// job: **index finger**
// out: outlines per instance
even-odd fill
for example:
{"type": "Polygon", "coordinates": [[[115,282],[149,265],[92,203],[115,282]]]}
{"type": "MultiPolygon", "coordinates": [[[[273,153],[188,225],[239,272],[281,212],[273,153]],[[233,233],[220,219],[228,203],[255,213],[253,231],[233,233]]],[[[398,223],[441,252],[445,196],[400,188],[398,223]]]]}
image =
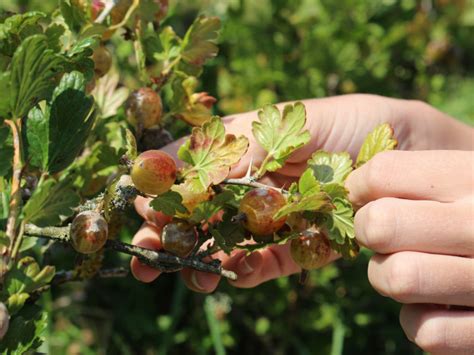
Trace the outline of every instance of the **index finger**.
{"type": "Polygon", "coordinates": [[[474,163],[474,152],[460,151],[389,151],[378,154],[363,166],[350,174],[346,181],[346,186],[350,193],[350,198],[353,203],[360,206],[374,200],[386,197],[392,197],[416,200],[431,200],[441,202],[453,202],[465,198],[467,192],[472,191],[474,163]]]}

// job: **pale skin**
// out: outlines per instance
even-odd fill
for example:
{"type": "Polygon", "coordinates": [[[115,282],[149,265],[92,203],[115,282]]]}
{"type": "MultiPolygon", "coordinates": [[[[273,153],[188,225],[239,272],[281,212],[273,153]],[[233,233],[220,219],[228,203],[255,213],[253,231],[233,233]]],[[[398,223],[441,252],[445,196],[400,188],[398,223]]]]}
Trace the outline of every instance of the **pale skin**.
{"type": "MultiPolygon", "coordinates": [[[[312,135],[311,143],[294,153],[284,168],[266,177],[266,182],[279,186],[286,186],[303,172],[306,161],[315,150],[322,149],[333,152],[348,151],[354,159],[365,137],[376,125],[385,122],[390,123],[399,142],[398,151],[381,153],[349,176],[346,182],[352,202],[357,208],[355,219],[356,237],[360,244],[374,251],[368,267],[368,280],[378,292],[403,304],[400,315],[400,322],[408,338],[424,350],[436,354],[471,354],[474,347],[474,130],[422,102],[393,99],[370,95],[348,95],[337,97],[303,101],[307,110],[307,127],[312,135]]],[[[269,280],[299,272],[299,267],[292,261],[287,245],[271,247],[247,256],[240,250],[229,255],[219,254],[225,268],[235,271],[239,279],[231,284],[239,287],[252,287],[269,280]]],[[[232,178],[244,175],[252,156],[254,164],[258,166],[265,154],[252,137],[251,122],[257,118],[255,111],[225,118],[227,132],[250,137],[250,148],[242,160],[231,172],[232,178]]],[[[143,228],[134,236],[134,243],[149,248],[160,249],[159,233],[162,220],[149,208],[147,199],[139,198],[136,202],[137,211],[146,219],[143,228]]],[[[181,275],[190,289],[200,292],[211,292],[218,286],[219,276],[184,269],[181,275]]],[[[152,282],[160,273],[132,259],[132,271],[136,278],[144,282],[152,282]]],[[[176,141],[163,149],[174,156],[183,141],[176,141]]]]}

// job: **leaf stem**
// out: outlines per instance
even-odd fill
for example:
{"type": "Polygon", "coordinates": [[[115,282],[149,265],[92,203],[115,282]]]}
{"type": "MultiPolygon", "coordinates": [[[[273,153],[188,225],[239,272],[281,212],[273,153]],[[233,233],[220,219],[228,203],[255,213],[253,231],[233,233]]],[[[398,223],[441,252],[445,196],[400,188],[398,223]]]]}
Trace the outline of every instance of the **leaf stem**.
{"type": "Polygon", "coordinates": [[[6,235],[10,240],[10,247],[8,252],[7,250],[7,261],[9,262],[11,258],[15,258],[16,256],[12,250],[16,250],[17,239],[23,237],[17,234],[17,227],[21,201],[21,177],[23,166],[21,155],[22,144],[21,143],[21,124],[20,119],[14,119],[12,120],[5,120],[4,122],[9,125],[12,132],[14,153],[13,158],[13,170],[11,186],[9,213],[6,229],[6,235]]]}
{"type": "Polygon", "coordinates": [[[267,171],[265,167],[269,161],[272,157],[272,156],[269,152],[261,164],[259,168],[255,174],[254,175],[254,179],[257,180],[261,178],[267,171]]]}
{"type": "Polygon", "coordinates": [[[280,188],[275,187],[268,185],[255,181],[255,177],[243,177],[245,178],[228,179],[224,180],[221,184],[228,185],[235,185],[246,186],[256,188],[263,188],[272,189],[277,191],[283,194],[287,194],[289,193],[287,190],[280,188]]]}
{"type": "Polygon", "coordinates": [[[105,6],[104,8],[97,18],[96,17],[95,23],[100,24],[102,23],[111,12],[116,5],[118,4],[118,0],[110,0],[108,1],[107,1],[105,6]]]}
{"type": "MultiPolygon", "coordinates": [[[[142,263],[154,268],[164,271],[176,271],[177,267],[185,267],[222,276],[232,280],[236,280],[237,276],[234,272],[223,269],[219,262],[213,261],[209,263],[202,262],[198,257],[181,258],[170,254],[149,249],[114,240],[108,240],[105,246],[105,248],[137,257],[142,263]]],[[[68,243],[70,239],[69,236],[69,227],[47,227],[43,228],[30,224],[26,224],[25,229],[25,234],[35,237],[51,239],[56,241],[68,243]]]]}
{"type": "Polygon", "coordinates": [[[133,2],[132,4],[127,11],[126,15],[120,23],[113,25],[109,27],[109,30],[114,30],[119,28],[125,25],[128,20],[137,7],[138,7],[140,0],[133,0],[133,2]]]}

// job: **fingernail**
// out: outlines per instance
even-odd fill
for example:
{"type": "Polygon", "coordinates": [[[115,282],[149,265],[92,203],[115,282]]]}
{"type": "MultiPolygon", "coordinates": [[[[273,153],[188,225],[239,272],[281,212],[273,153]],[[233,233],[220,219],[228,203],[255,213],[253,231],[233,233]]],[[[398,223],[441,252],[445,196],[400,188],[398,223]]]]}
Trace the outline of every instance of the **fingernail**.
{"type": "Polygon", "coordinates": [[[238,274],[243,276],[248,275],[252,273],[257,269],[261,262],[261,254],[257,252],[253,252],[248,256],[243,257],[240,261],[237,268],[237,272],[238,274]]]}

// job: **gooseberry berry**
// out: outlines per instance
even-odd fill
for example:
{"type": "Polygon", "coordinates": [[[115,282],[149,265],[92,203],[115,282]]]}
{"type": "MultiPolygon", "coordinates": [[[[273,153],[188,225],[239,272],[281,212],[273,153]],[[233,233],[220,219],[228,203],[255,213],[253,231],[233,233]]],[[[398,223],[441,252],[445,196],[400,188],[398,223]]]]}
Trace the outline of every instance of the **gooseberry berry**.
{"type": "Polygon", "coordinates": [[[159,123],[162,115],[162,102],[160,96],[152,89],[148,87],[143,87],[131,93],[126,103],[127,109],[127,116],[129,123],[133,125],[136,128],[149,128],[159,123]]]}
{"type": "Polygon", "coordinates": [[[160,236],[163,249],[168,252],[177,256],[181,257],[185,257],[189,255],[195,246],[197,242],[197,234],[194,227],[190,224],[185,221],[179,220],[175,220],[168,224],[164,227],[160,236]]]}
{"type": "Polygon", "coordinates": [[[92,58],[94,62],[94,71],[97,77],[101,77],[105,75],[110,69],[112,64],[112,57],[110,52],[105,46],[101,45],[95,49],[93,53],[92,58]]]}
{"type": "Polygon", "coordinates": [[[163,151],[155,150],[150,150],[140,154],[136,159],[131,170],[131,178],[136,188],[143,193],[151,195],[159,195],[169,190],[176,180],[176,164],[172,157],[163,151]]]}
{"type": "Polygon", "coordinates": [[[98,212],[92,211],[85,211],[78,214],[74,219],[70,227],[70,233],[71,243],[75,250],[84,254],[88,254],[96,252],[104,246],[107,240],[108,234],[108,225],[105,219],[98,212]]]}
{"type": "MultiPolygon", "coordinates": [[[[281,209],[286,203],[285,199],[281,193],[275,189],[265,188],[257,188],[246,193],[242,199],[239,206],[239,212],[245,215],[242,225],[256,237],[262,240],[262,237],[271,236],[281,228],[285,223],[286,219],[284,216],[276,221],[273,217],[277,211],[281,209]]],[[[264,240],[269,238],[263,238],[264,240]]]]}
{"type": "Polygon", "coordinates": [[[310,270],[319,268],[325,265],[329,260],[331,249],[328,238],[324,234],[317,232],[319,233],[313,233],[309,235],[301,236],[291,241],[290,248],[290,253],[293,260],[304,270],[310,270]]]}
{"type": "Polygon", "coordinates": [[[0,339],[1,341],[6,334],[8,330],[9,326],[10,316],[6,307],[4,303],[0,302],[0,339]]]}

